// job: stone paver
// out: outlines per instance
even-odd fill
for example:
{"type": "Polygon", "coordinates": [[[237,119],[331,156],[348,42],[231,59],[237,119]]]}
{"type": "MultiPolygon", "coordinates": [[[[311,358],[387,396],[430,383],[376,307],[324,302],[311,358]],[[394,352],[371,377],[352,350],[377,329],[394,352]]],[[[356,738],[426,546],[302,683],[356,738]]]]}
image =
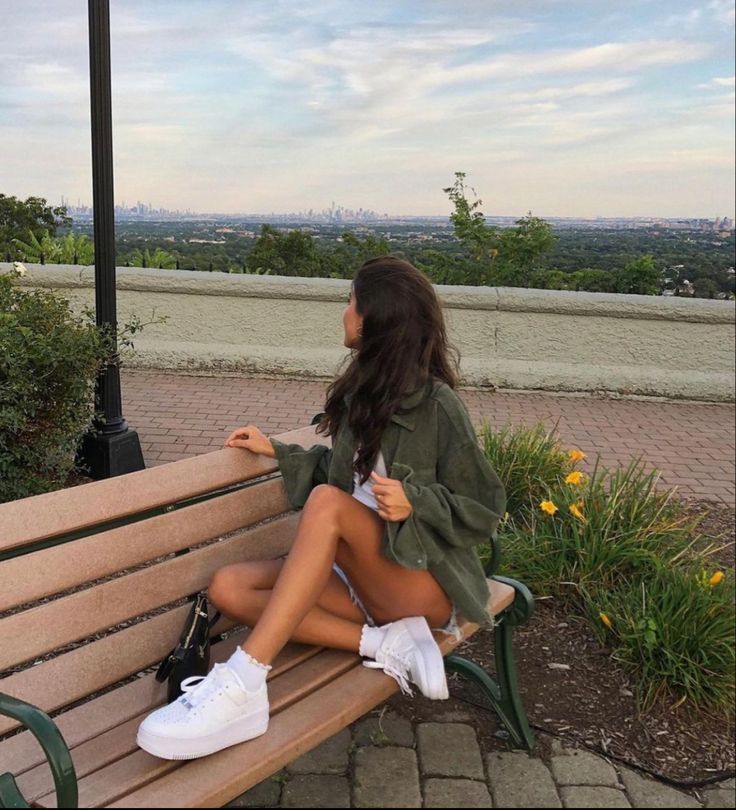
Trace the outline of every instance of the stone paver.
{"type": "Polygon", "coordinates": [[[460,779],[429,779],[425,782],[424,793],[424,808],[493,808],[491,797],[486,785],[482,782],[460,779]]]}
{"type": "Polygon", "coordinates": [[[331,775],[298,775],[293,777],[285,784],[280,807],[311,808],[346,808],[350,806],[350,787],[348,779],[344,777],[331,775]]]}
{"type": "Polygon", "coordinates": [[[399,747],[381,747],[360,748],[356,751],[353,790],[353,807],[421,807],[422,803],[416,754],[413,750],[399,747]]]}
{"type": "Polygon", "coordinates": [[[736,788],[734,788],[734,781],[732,778],[717,788],[708,789],[703,792],[704,803],[706,808],[736,808],[736,788]]]}
{"type": "Polygon", "coordinates": [[[631,805],[621,790],[609,787],[579,786],[560,787],[560,794],[562,798],[564,807],[569,808],[630,808],[631,805]]]}
{"type": "Polygon", "coordinates": [[[736,779],[725,779],[702,792],[706,807],[736,807],[736,779]]]}
{"type": "MultiPolygon", "coordinates": [[[[733,403],[678,402],[659,399],[617,399],[600,396],[462,389],[459,393],[468,407],[473,423],[478,425],[486,418],[495,429],[508,424],[556,424],[564,446],[580,448],[589,455],[584,468],[590,470],[598,453],[604,466],[614,467],[641,454],[648,468],[655,467],[662,472],[662,485],[679,487],[684,495],[735,505],[736,488],[733,458],[736,447],[735,410],[733,403]]],[[[253,422],[269,435],[306,425],[323,406],[327,382],[241,376],[193,376],[168,372],[124,369],[122,373],[123,412],[131,427],[138,431],[146,464],[152,466],[221,448],[225,437],[235,428],[253,422]]]]}
{"type": "Polygon", "coordinates": [[[569,751],[567,755],[552,757],[550,765],[554,780],[558,785],[575,786],[607,786],[615,789],[620,785],[615,769],[604,759],[589,752],[581,751],[569,751]]]}
{"type": "Polygon", "coordinates": [[[358,722],[353,729],[353,739],[354,743],[361,746],[372,745],[394,745],[408,747],[413,747],[415,743],[414,731],[411,722],[392,712],[386,712],[376,716],[368,717],[358,722]]]}
{"type": "Polygon", "coordinates": [[[328,739],[312,750],[287,765],[287,770],[292,774],[341,774],[347,772],[348,764],[349,748],[351,744],[351,737],[350,730],[346,728],[328,739]]]}
{"type": "Polygon", "coordinates": [[[468,725],[449,723],[422,723],[417,730],[417,746],[422,773],[426,776],[462,777],[476,779],[484,779],[483,763],[474,728],[468,725]]]}
{"type": "Polygon", "coordinates": [[[268,778],[251,789],[227,805],[227,807],[238,808],[259,808],[274,807],[279,803],[281,792],[282,780],[282,776],[277,776],[268,778]]]}
{"type": "Polygon", "coordinates": [[[522,752],[505,753],[491,754],[488,758],[488,777],[495,806],[506,808],[558,808],[562,806],[551,772],[541,760],[533,758],[522,752]]]}
{"type": "Polygon", "coordinates": [[[649,808],[692,808],[701,806],[699,802],[687,794],[649,778],[644,777],[629,768],[621,767],[620,775],[630,800],[634,807],[649,808]]]}

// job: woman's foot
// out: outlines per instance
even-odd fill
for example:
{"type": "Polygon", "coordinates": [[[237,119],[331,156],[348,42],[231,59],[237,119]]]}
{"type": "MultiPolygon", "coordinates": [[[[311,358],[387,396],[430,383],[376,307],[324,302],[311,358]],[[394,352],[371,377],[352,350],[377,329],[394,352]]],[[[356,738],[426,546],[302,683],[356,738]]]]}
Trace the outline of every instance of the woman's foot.
{"type": "Polygon", "coordinates": [[[411,617],[397,621],[388,626],[383,640],[375,655],[375,661],[364,661],[365,667],[381,669],[396,680],[405,694],[411,695],[410,682],[415,684],[424,696],[433,699],[447,699],[449,694],[442,654],[424,617],[411,617]]]}
{"type": "Polygon", "coordinates": [[[144,720],[138,730],[137,743],[142,749],[159,758],[174,760],[192,759],[208,755],[225,748],[258,737],[266,732],[269,719],[269,704],[265,682],[254,692],[247,691],[237,674],[226,664],[217,664],[205,678],[190,678],[181,683],[185,693],[174,702],[155,711],[144,720]]]}

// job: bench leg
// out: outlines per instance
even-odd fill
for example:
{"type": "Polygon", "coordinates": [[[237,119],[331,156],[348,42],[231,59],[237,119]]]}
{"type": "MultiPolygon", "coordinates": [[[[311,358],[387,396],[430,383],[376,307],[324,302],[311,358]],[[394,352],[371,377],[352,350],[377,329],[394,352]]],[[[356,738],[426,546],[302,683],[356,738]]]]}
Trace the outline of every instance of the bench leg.
{"type": "Polygon", "coordinates": [[[451,654],[445,658],[445,666],[448,671],[455,672],[477,683],[490,700],[496,713],[516,745],[532,751],[535,742],[519,692],[512,645],[512,631],[514,626],[524,623],[533,613],[533,598],[525,586],[513,580],[502,577],[495,577],[515,587],[516,594],[514,603],[501,615],[497,617],[494,629],[495,655],[498,682],[494,681],[479,665],[459,655],[451,654]]]}

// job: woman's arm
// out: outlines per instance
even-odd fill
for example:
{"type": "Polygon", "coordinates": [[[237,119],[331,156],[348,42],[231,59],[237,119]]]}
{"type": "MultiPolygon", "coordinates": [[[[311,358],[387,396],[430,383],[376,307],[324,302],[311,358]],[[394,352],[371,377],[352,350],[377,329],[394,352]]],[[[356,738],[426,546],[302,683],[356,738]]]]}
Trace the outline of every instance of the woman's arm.
{"type": "Polygon", "coordinates": [[[258,454],[277,459],[290,505],[294,508],[302,508],[312,489],[319,484],[327,482],[332,449],[322,445],[315,445],[307,450],[298,444],[286,444],[276,439],[269,439],[256,427],[251,425],[235,430],[226,441],[225,446],[245,449],[258,454]]]}
{"type": "Polygon", "coordinates": [[[323,445],[315,445],[308,449],[296,444],[287,444],[272,438],[270,443],[282,474],[288,500],[293,509],[303,507],[310,493],[317,485],[327,483],[330,463],[332,455],[332,449],[323,445]]]}

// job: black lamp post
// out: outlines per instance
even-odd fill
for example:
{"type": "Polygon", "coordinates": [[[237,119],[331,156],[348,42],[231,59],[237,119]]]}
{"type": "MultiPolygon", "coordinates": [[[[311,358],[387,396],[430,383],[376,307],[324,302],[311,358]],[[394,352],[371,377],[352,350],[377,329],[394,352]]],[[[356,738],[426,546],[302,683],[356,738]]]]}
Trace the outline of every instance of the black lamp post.
{"type": "Polygon", "coordinates": [[[107,326],[114,336],[115,356],[99,374],[96,391],[96,409],[101,415],[93,431],[84,438],[79,459],[96,479],[107,478],[143,469],[144,463],[137,433],[129,428],[123,416],[117,348],[116,283],[115,254],[110,53],[109,0],[88,0],[89,23],[91,109],[95,270],[96,323],[99,327],[107,326]]]}

